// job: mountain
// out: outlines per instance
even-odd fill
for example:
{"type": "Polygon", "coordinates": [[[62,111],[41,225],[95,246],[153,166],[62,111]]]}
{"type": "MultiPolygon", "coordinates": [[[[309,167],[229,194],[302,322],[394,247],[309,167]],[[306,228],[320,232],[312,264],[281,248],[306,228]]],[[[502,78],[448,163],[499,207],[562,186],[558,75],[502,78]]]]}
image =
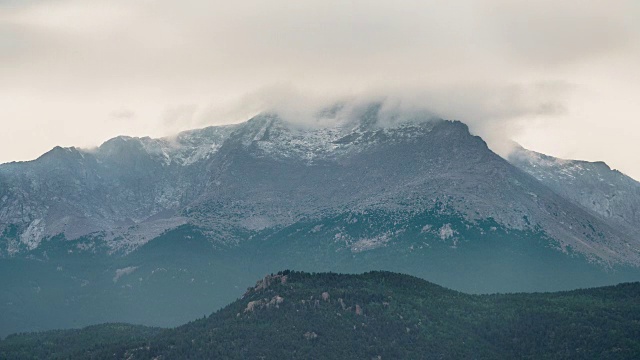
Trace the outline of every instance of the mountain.
{"type": "Polygon", "coordinates": [[[85,329],[13,335],[0,342],[0,358],[99,358],[158,359],[211,358],[240,359],[258,358],[267,359],[311,358],[318,359],[399,359],[470,358],[485,359],[508,358],[592,358],[631,359],[640,357],[640,283],[631,283],[614,286],[554,293],[470,295],[450,290],[411,276],[386,272],[371,272],[360,275],[326,273],[312,274],[301,272],[284,271],[277,274],[268,275],[247,290],[243,297],[211,315],[173,329],[164,330],[115,324],[93,326],[85,329]]]}
{"type": "Polygon", "coordinates": [[[640,182],[635,180],[616,170],[612,170],[605,162],[592,162],[560,159],[518,147],[507,157],[510,162],[531,175],[557,193],[570,200],[632,234],[640,234],[640,182]]]}
{"type": "Polygon", "coordinates": [[[83,326],[103,322],[129,322],[172,327],[230,302],[256,277],[284,268],[318,271],[362,272],[377,269],[406,273],[435,281],[451,288],[474,293],[563,290],[640,280],[640,241],[633,227],[620,225],[495,154],[461,122],[390,113],[377,104],[356,107],[338,106],[320,114],[312,121],[291,123],[274,114],[261,114],[242,124],[193,130],[163,139],[117,137],[94,149],[56,148],[33,162],[0,164],[0,272],[7,275],[0,278],[0,335],[20,331],[83,326]]]}
{"type": "Polygon", "coordinates": [[[14,231],[17,236],[8,239],[4,252],[9,255],[36,249],[43,240],[62,234],[68,241],[87,236],[102,240],[110,252],[130,252],[164,231],[187,223],[217,232],[216,241],[236,243],[243,240],[232,235],[235,229],[252,231],[291,225],[304,218],[320,218],[345,212],[358,213],[374,211],[415,213],[441,204],[472,222],[491,218],[507,228],[520,230],[541,228],[563,248],[569,247],[598,261],[617,263],[640,264],[640,251],[629,248],[628,234],[583,211],[524,174],[490,151],[481,139],[470,135],[464,123],[437,120],[405,123],[390,128],[379,124],[380,105],[371,105],[344,123],[333,127],[297,128],[274,115],[263,115],[239,125],[209,128],[180,134],[174,139],[160,139],[119,137],[108,141],[94,151],[56,148],[34,162],[6,164],[0,167],[2,183],[0,223],[5,232],[14,231]]]}

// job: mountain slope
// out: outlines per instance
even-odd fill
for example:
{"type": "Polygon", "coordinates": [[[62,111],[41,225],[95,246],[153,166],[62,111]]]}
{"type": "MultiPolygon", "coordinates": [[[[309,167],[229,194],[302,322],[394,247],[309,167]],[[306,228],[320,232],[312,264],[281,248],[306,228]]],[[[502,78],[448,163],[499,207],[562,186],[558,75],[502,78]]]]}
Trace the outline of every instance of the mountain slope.
{"type": "Polygon", "coordinates": [[[564,197],[571,200],[607,220],[628,231],[636,234],[640,233],[640,183],[616,170],[612,170],[608,165],[602,162],[592,162],[561,159],[527,150],[519,146],[508,158],[510,162],[531,175],[564,197]]]}
{"type": "MultiPolygon", "coordinates": [[[[254,358],[277,359],[299,358],[332,359],[410,358],[414,359],[457,358],[600,358],[631,359],[640,356],[640,300],[640,284],[636,283],[607,287],[556,293],[496,295],[469,295],[449,290],[417,278],[388,272],[372,272],[360,275],[343,275],[332,273],[314,274],[286,271],[267,276],[247,291],[243,297],[212,315],[177,328],[155,333],[141,329],[131,340],[121,339],[119,343],[103,337],[95,327],[84,330],[11,336],[0,343],[0,355],[30,354],[48,358],[66,357],[79,358],[90,354],[97,358],[118,354],[123,358],[137,359],[218,358],[254,358]],[[89,339],[89,344],[77,343],[78,338],[89,339]]],[[[101,334],[131,332],[135,329],[106,325],[101,334]]]]}

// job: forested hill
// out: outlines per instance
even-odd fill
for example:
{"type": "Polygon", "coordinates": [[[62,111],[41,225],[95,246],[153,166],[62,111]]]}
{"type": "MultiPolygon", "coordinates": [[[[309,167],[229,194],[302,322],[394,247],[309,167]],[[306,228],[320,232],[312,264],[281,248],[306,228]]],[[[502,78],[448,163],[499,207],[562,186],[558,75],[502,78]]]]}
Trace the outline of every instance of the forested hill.
{"type": "Polygon", "coordinates": [[[198,359],[205,358],[272,359],[302,358],[325,359],[536,358],[587,358],[640,359],[640,283],[630,283],[614,286],[555,293],[470,295],[450,290],[411,276],[386,272],[372,272],[359,275],[346,275],[330,273],[312,274],[300,272],[284,271],[261,280],[240,299],[212,315],[173,329],[166,330],[110,324],[78,330],[12,335],[0,343],[0,358],[65,358],[198,359]]]}

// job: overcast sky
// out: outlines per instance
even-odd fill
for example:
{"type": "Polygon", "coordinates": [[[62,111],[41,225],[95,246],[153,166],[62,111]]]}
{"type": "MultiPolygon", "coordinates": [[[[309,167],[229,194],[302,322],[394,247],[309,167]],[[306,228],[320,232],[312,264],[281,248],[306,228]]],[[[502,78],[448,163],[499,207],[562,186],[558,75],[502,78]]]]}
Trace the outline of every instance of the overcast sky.
{"type": "Polygon", "coordinates": [[[502,140],[513,139],[528,148],[560,157],[603,161],[640,180],[640,0],[527,0],[446,1],[308,0],[303,1],[87,0],[0,0],[0,162],[32,159],[56,145],[90,147],[118,134],[160,136],[195,127],[239,121],[266,107],[294,107],[343,96],[388,96],[399,102],[428,109],[444,117],[465,121],[499,152],[502,140]]]}

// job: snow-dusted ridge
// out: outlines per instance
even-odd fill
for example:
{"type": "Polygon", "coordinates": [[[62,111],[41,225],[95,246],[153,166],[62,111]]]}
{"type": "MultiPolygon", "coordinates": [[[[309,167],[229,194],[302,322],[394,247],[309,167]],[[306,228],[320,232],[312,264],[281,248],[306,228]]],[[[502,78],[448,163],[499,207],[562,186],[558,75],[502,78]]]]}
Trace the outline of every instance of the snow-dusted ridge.
{"type": "Polygon", "coordinates": [[[142,147],[146,153],[155,158],[160,160],[165,166],[176,165],[184,166],[193,164],[199,161],[207,159],[218,151],[226,139],[237,127],[237,125],[228,125],[224,126],[213,126],[201,129],[185,131],[174,136],[170,136],[156,139],[148,137],[134,138],[136,137],[120,136],[109,140],[96,149],[81,150],[81,152],[94,154],[98,157],[107,156],[125,143],[132,142],[142,147]]]}
{"type": "MultiPolygon", "coordinates": [[[[376,210],[397,218],[394,223],[403,224],[414,214],[443,204],[471,224],[490,218],[506,228],[524,231],[543,231],[557,242],[560,248],[579,252],[599,261],[640,265],[640,245],[630,226],[638,212],[633,204],[623,213],[614,211],[607,217],[603,196],[611,206],[611,196],[625,181],[588,183],[597,189],[589,199],[595,206],[590,207],[573,193],[559,191],[552,185],[570,182],[576,190],[587,183],[574,180],[590,177],[581,163],[564,163],[561,167],[542,166],[547,160],[537,156],[533,169],[553,169],[540,174],[518,165],[532,176],[526,174],[489,150],[483,140],[471,134],[463,123],[429,118],[400,121],[381,121],[380,107],[375,104],[352,116],[336,119],[336,112],[329,113],[328,127],[290,123],[273,114],[260,115],[244,123],[187,131],[171,137],[157,139],[147,138],[117,137],[92,150],[55,148],[35,161],[0,165],[0,235],[0,255],[15,256],[37,248],[43,240],[62,234],[68,239],[87,237],[89,242],[103,241],[112,253],[129,253],[167,230],[185,224],[192,224],[211,232],[212,241],[234,244],[244,240],[238,234],[288,226],[304,219],[317,219],[349,212],[364,214],[376,210]],[[604,185],[617,189],[613,193],[597,188],[604,185]]],[[[351,241],[351,251],[360,252],[384,246],[394,239],[394,231],[387,229],[382,233],[351,241]]],[[[627,198],[640,199],[640,191],[624,189],[627,198]]],[[[612,175],[603,169],[598,176],[612,175]]]]}
{"type": "Polygon", "coordinates": [[[594,162],[560,159],[518,147],[508,158],[510,162],[528,173],[563,196],[606,219],[637,234],[640,234],[640,182],[616,170],[612,170],[605,162],[594,162]]]}

